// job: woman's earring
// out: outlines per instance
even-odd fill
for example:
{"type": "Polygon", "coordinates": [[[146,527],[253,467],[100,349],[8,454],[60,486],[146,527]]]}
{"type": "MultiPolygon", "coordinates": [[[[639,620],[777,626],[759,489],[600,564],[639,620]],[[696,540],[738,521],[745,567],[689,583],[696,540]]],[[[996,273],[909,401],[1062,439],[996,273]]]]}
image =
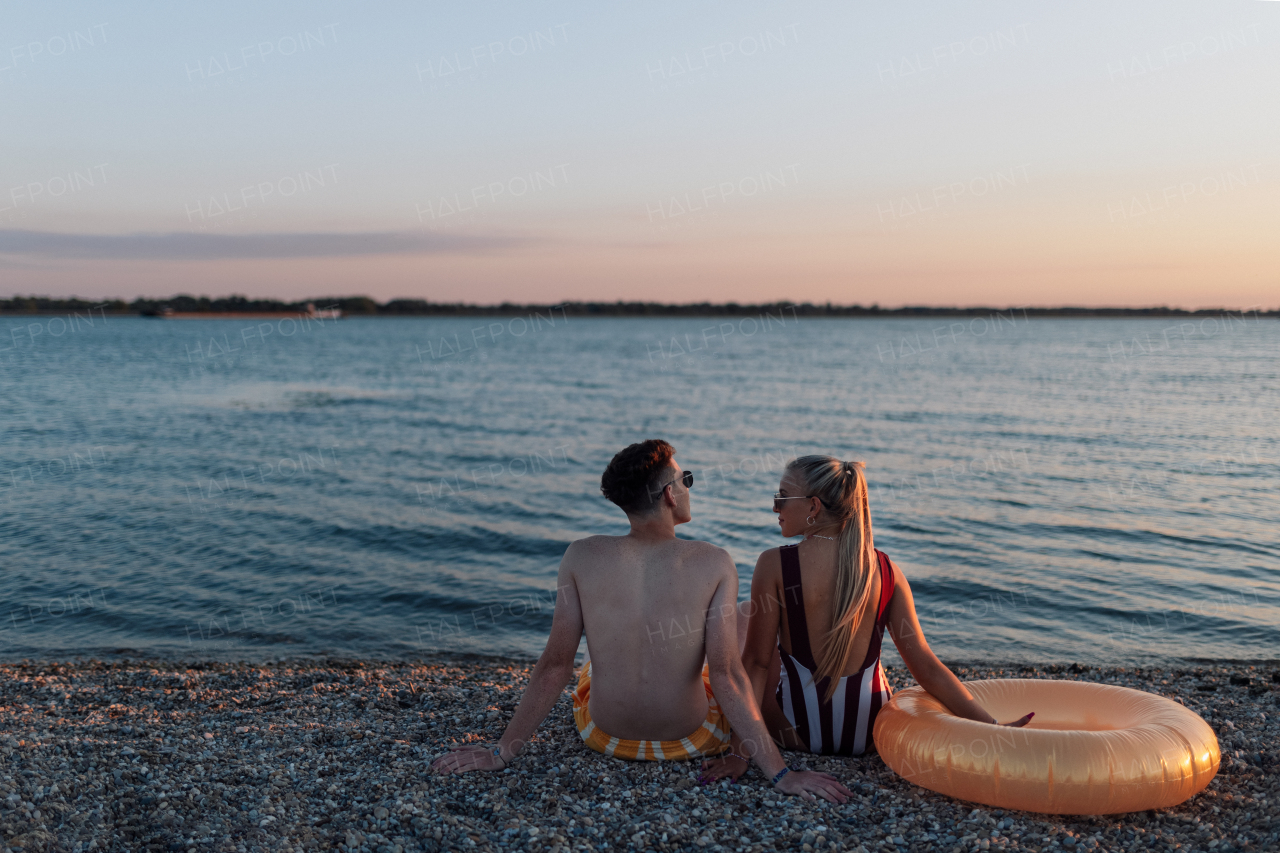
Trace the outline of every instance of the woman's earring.
{"type": "Polygon", "coordinates": [[[813,517],[809,515],[806,519],[807,524],[811,526],[815,523],[813,517]]]}

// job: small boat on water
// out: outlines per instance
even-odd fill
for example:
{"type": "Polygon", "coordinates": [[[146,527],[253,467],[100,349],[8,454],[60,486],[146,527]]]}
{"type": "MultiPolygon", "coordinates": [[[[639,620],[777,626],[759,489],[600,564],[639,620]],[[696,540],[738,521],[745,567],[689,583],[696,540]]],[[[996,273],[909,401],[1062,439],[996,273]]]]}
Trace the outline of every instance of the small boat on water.
{"type": "Polygon", "coordinates": [[[308,314],[306,316],[313,319],[325,320],[326,319],[340,319],[343,315],[342,310],[337,308],[316,309],[313,303],[307,303],[308,314]]]}

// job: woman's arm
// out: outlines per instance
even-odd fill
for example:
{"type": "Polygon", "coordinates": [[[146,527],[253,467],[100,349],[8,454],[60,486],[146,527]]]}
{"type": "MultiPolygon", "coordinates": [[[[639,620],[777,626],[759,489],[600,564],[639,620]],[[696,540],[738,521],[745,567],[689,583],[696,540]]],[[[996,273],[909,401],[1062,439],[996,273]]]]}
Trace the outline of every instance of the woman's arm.
{"type": "MultiPolygon", "coordinates": [[[[937,658],[928,645],[918,620],[909,584],[900,569],[891,561],[895,586],[893,597],[890,602],[888,628],[900,654],[917,683],[946,706],[953,713],[963,718],[994,724],[998,722],[973,698],[969,691],[949,669],[937,658]]],[[[1034,714],[1029,714],[1008,726],[1024,726],[1034,714]]]]}
{"type": "Polygon", "coordinates": [[[568,565],[570,556],[567,550],[558,575],[558,591],[551,632],[545,649],[534,669],[514,715],[497,746],[500,751],[496,756],[492,747],[470,744],[453,747],[450,753],[432,763],[432,769],[441,773],[461,773],[473,770],[501,770],[519,753],[553,708],[573,676],[575,658],[583,630],[583,621],[580,602],[568,565]]]}
{"type": "Polygon", "coordinates": [[[750,680],[758,707],[763,707],[770,664],[778,642],[780,619],[780,611],[785,605],[778,593],[781,586],[781,564],[777,549],[772,549],[760,555],[753,573],[747,635],[742,657],[743,666],[750,680]]]}

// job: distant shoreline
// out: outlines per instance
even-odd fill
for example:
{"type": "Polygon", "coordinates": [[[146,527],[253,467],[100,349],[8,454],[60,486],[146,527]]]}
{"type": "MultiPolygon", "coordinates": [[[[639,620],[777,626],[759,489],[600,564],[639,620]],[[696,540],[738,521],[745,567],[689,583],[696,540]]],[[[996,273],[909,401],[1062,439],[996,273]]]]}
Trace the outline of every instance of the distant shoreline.
{"type": "Polygon", "coordinates": [[[308,314],[308,303],[322,310],[336,310],[346,317],[509,317],[542,315],[546,320],[600,317],[647,317],[651,318],[772,316],[778,320],[806,318],[937,318],[1004,317],[1008,319],[1193,318],[1228,315],[1280,318],[1280,308],[1220,308],[1189,310],[1162,306],[1127,308],[1072,306],[1050,307],[968,307],[910,306],[889,309],[872,306],[777,302],[757,304],[721,303],[672,304],[641,302],[567,302],[552,304],[516,304],[482,305],[401,299],[380,303],[366,297],[323,297],[288,303],[272,300],[252,300],[237,296],[213,299],[183,295],[161,300],[137,299],[128,303],[121,300],[92,301],[43,297],[17,297],[0,300],[0,318],[51,316],[78,314],[89,316],[163,316],[166,311],[186,319],[250,319],[308,314]]]}

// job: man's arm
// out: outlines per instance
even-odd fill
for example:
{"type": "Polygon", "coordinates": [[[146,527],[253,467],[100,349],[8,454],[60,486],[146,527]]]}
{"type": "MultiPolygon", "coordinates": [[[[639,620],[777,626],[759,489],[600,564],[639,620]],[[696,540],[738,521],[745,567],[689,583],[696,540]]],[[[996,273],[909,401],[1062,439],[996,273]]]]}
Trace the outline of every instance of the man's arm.
{"type": "MultiPolygon", "coordinates": [[[[746,757],[753,759],[769,779],[773,779],[787,767],[768,731],[752,692],[752,685],[743,668],[737,644],[736,620],[738,579],[735,566],[727,553],[720,550],[718,557],[722,576],[707,613],[705,640],[712,689],[732,728],[741,738],[746,757]]],[[[777,783],[778,790],[812,799],[815,793],[832,802],[842,803],[852,794],[830,775],[808,771],[787,772],[777,783]]]]}
{"type": "Polygon", "coordinates": [[[472,744],[454,747],[449,754],[433,762],[432,769],[442,773],[460,773],[472,770],[501,770],[521,751],[559,699],[565,687],[573,678],[574,662],[583,630],[582,610],[571,570],[575,543],[570,545],[561,563],[557,581],[558,587],[552,627],[547,644],[531,675],[529,683],[512,718],[499,742],[500,755],[493,755],[493,748],[472,744]]]}
{"type": "MultiPolygon", "coordinates": [[[[776,558],[771,565],[768,556],[777,552],[765,551],[759,558],[752,578],[751,597],[752,606],[742,656],[743,668],[749,680],[756,707],[762,710],[768,698],[765,694],[772,657],[776,650],[781,608],[774,594],[780,572],[780,562],[776,558]]],[[[703,777],[712,781],[722,778],[738,779],[749,767],[749,762],[742,761],[744,747],[739,732],[734,730],[731,742],[731,753],[703,763],[703,777]]],[[[740,608],[736,618],[742,618],[740,608]]]]}

